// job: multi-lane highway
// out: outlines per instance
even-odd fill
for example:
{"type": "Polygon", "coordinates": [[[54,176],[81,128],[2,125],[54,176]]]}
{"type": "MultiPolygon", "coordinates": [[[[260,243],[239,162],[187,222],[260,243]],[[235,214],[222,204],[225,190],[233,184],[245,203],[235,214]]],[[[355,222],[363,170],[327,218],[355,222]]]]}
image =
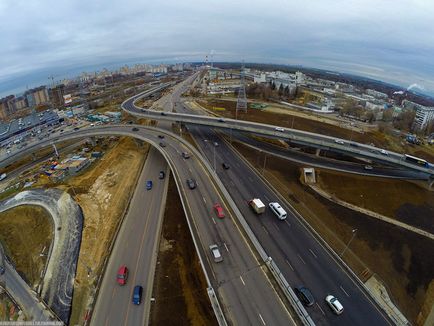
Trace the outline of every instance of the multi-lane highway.
{"type": "Polygon", "coordinates": [[[285,325],[293,323],[285,306],[270,283],[266,274],[266,267],[258,261],[233,221],[233,215],[219,191],[208,163],[204,161],[193,147],[175,135],[154,128],[130,125],[111,125],[91,128],[54,136],[43,143],[36,144],[26,148],[10,157],[0,161],[0,166],[5,166],[18,157],[32,152],[51,143],[87,136],[110,135],[125,135],[135,137],[149,142],[158,148],[165,158],[174,174],[176,183],[188,217],[199,245],[199,252],[211,283],[217,294],[226,317],[232,323],[242,325],[256,324],[285,325]],[[219,246],[225,262],[217,264],[212,261],[208,247],[214,243],[219,246]],[[217,219],[211,207],[217,202],[221,203],[226,211],[226,219],[217,219]],[[197,180],[198,185],[197,189],[191,190],[187,187],[186,180],[191,177],[197,180]],[[190,159],[185,159],[180,155],[184,150],[194,154],[190,159]],[[165,135],[165,148],[159,147],[161,133],[165,135]],[[138,128],[137,132],[131,129],[138,128]]]}
{"type": "MultiPolygon", "coordinates": [[[[402,154],[389,151],[385,151],[372,146],[313,133],[294,129],[285,129],[270,125],[224,118],[217,118],[208,116],[180,113],[160,112],[141,108],[134,105],[135,101],[142,97],[141,93],[123,102],[121,106],[125,111],[131,114],[151,119],[172,121],[187,124],[200,125],[228,130],[236,130],[246,132],[255,133],[291,141],[293,143],[325,149],[343,153],[352,156],[361,157],[384,163],[389,165],[402,167],[419,172],[425,173],[427,177],[434,176],[434,165],[424,166],[406,161],[405,156],[402,154]]],[[[168,85],[162,85],[161,88],[168,87],[168,85]]]]}

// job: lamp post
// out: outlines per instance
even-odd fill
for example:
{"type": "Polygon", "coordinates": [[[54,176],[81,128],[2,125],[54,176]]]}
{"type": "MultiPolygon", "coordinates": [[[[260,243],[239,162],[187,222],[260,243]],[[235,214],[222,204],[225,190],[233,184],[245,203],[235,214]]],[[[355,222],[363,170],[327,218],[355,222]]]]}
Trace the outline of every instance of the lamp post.
{"type": "Polygon", "coordinates": [[[352,232],[352,236],[348,242],[346,246],[342,252],[340,256],[342,258],[344,254],[347,250],[350,244],[354,238],[357,232],[357,229],[353,229],[352,232]]]}

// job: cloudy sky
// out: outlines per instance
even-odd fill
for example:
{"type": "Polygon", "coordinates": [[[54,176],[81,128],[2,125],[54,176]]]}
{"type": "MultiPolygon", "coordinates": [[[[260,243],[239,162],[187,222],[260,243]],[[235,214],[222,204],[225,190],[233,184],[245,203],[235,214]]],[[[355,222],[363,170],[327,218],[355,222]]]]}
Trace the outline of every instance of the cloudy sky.
{"type": "Polygon", "coordinates": [[[213,51],[215,61],[269,62],[301,65],[353,73],[402,85],[418,84],[429,94],[434,95],[434,0],[276,0],[272,1],[200,0],[153,0],[0,0],[0,95],[6,95],[28,87],[49,83],[48,76],[52,75],[57,79],[73,72],[92,71],[114,63],[203,61],[206,55],[213,51]]]}

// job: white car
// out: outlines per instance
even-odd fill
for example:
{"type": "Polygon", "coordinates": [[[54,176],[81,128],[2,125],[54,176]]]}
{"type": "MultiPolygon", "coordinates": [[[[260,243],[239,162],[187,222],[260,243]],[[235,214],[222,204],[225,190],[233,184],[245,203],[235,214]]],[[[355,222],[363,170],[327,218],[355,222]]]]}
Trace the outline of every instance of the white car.
{"type": "Polygon", "coordinates": [[[333,312],[338,315],[342,314],[342,313],[344,309],[342,305],[338,300],[337,298],[332,295],[327,295],[329,296],[326,296],[325,300],[333,312]]]}
{"type": "Polygon", "coordinates": [[[386,155],[387,157],[388,153],[386,150],[382,149],[380,152],[382,153],[380,154],[386,155]]]}
{"type": "Polygon", "coordinates": [[[211,245],[210,244],[209,248],[213,257],[213,258],[216,263],[224,261],[223,260],[223,258],[217,245],[215,244],[211,245]]]}
{"type": "Polygon", "coordinates": [[[285,131],[284,128],[280,127],[276,127],[275,130],[280,132],[284,132],[285,131]]]}
{"type": "Polygon", "coordinates": [[[343,140],[337,139],[335,139],[335,143],[337,143],[343,145],[345,144],[343,140]]]}

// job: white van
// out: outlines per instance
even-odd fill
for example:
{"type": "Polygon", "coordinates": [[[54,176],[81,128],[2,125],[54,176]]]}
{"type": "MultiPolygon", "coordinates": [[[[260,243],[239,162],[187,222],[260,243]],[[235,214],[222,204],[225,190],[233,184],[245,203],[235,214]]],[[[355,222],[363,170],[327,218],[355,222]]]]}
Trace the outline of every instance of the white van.
{"type": "Polygon", "coordinates": [[[279,203],[275,202],[272,202],[268,204],[270,208],[277,217],[281,220],[282,220],[286,219],[287,215],[286,211],[281,207],[279,203]]]}

